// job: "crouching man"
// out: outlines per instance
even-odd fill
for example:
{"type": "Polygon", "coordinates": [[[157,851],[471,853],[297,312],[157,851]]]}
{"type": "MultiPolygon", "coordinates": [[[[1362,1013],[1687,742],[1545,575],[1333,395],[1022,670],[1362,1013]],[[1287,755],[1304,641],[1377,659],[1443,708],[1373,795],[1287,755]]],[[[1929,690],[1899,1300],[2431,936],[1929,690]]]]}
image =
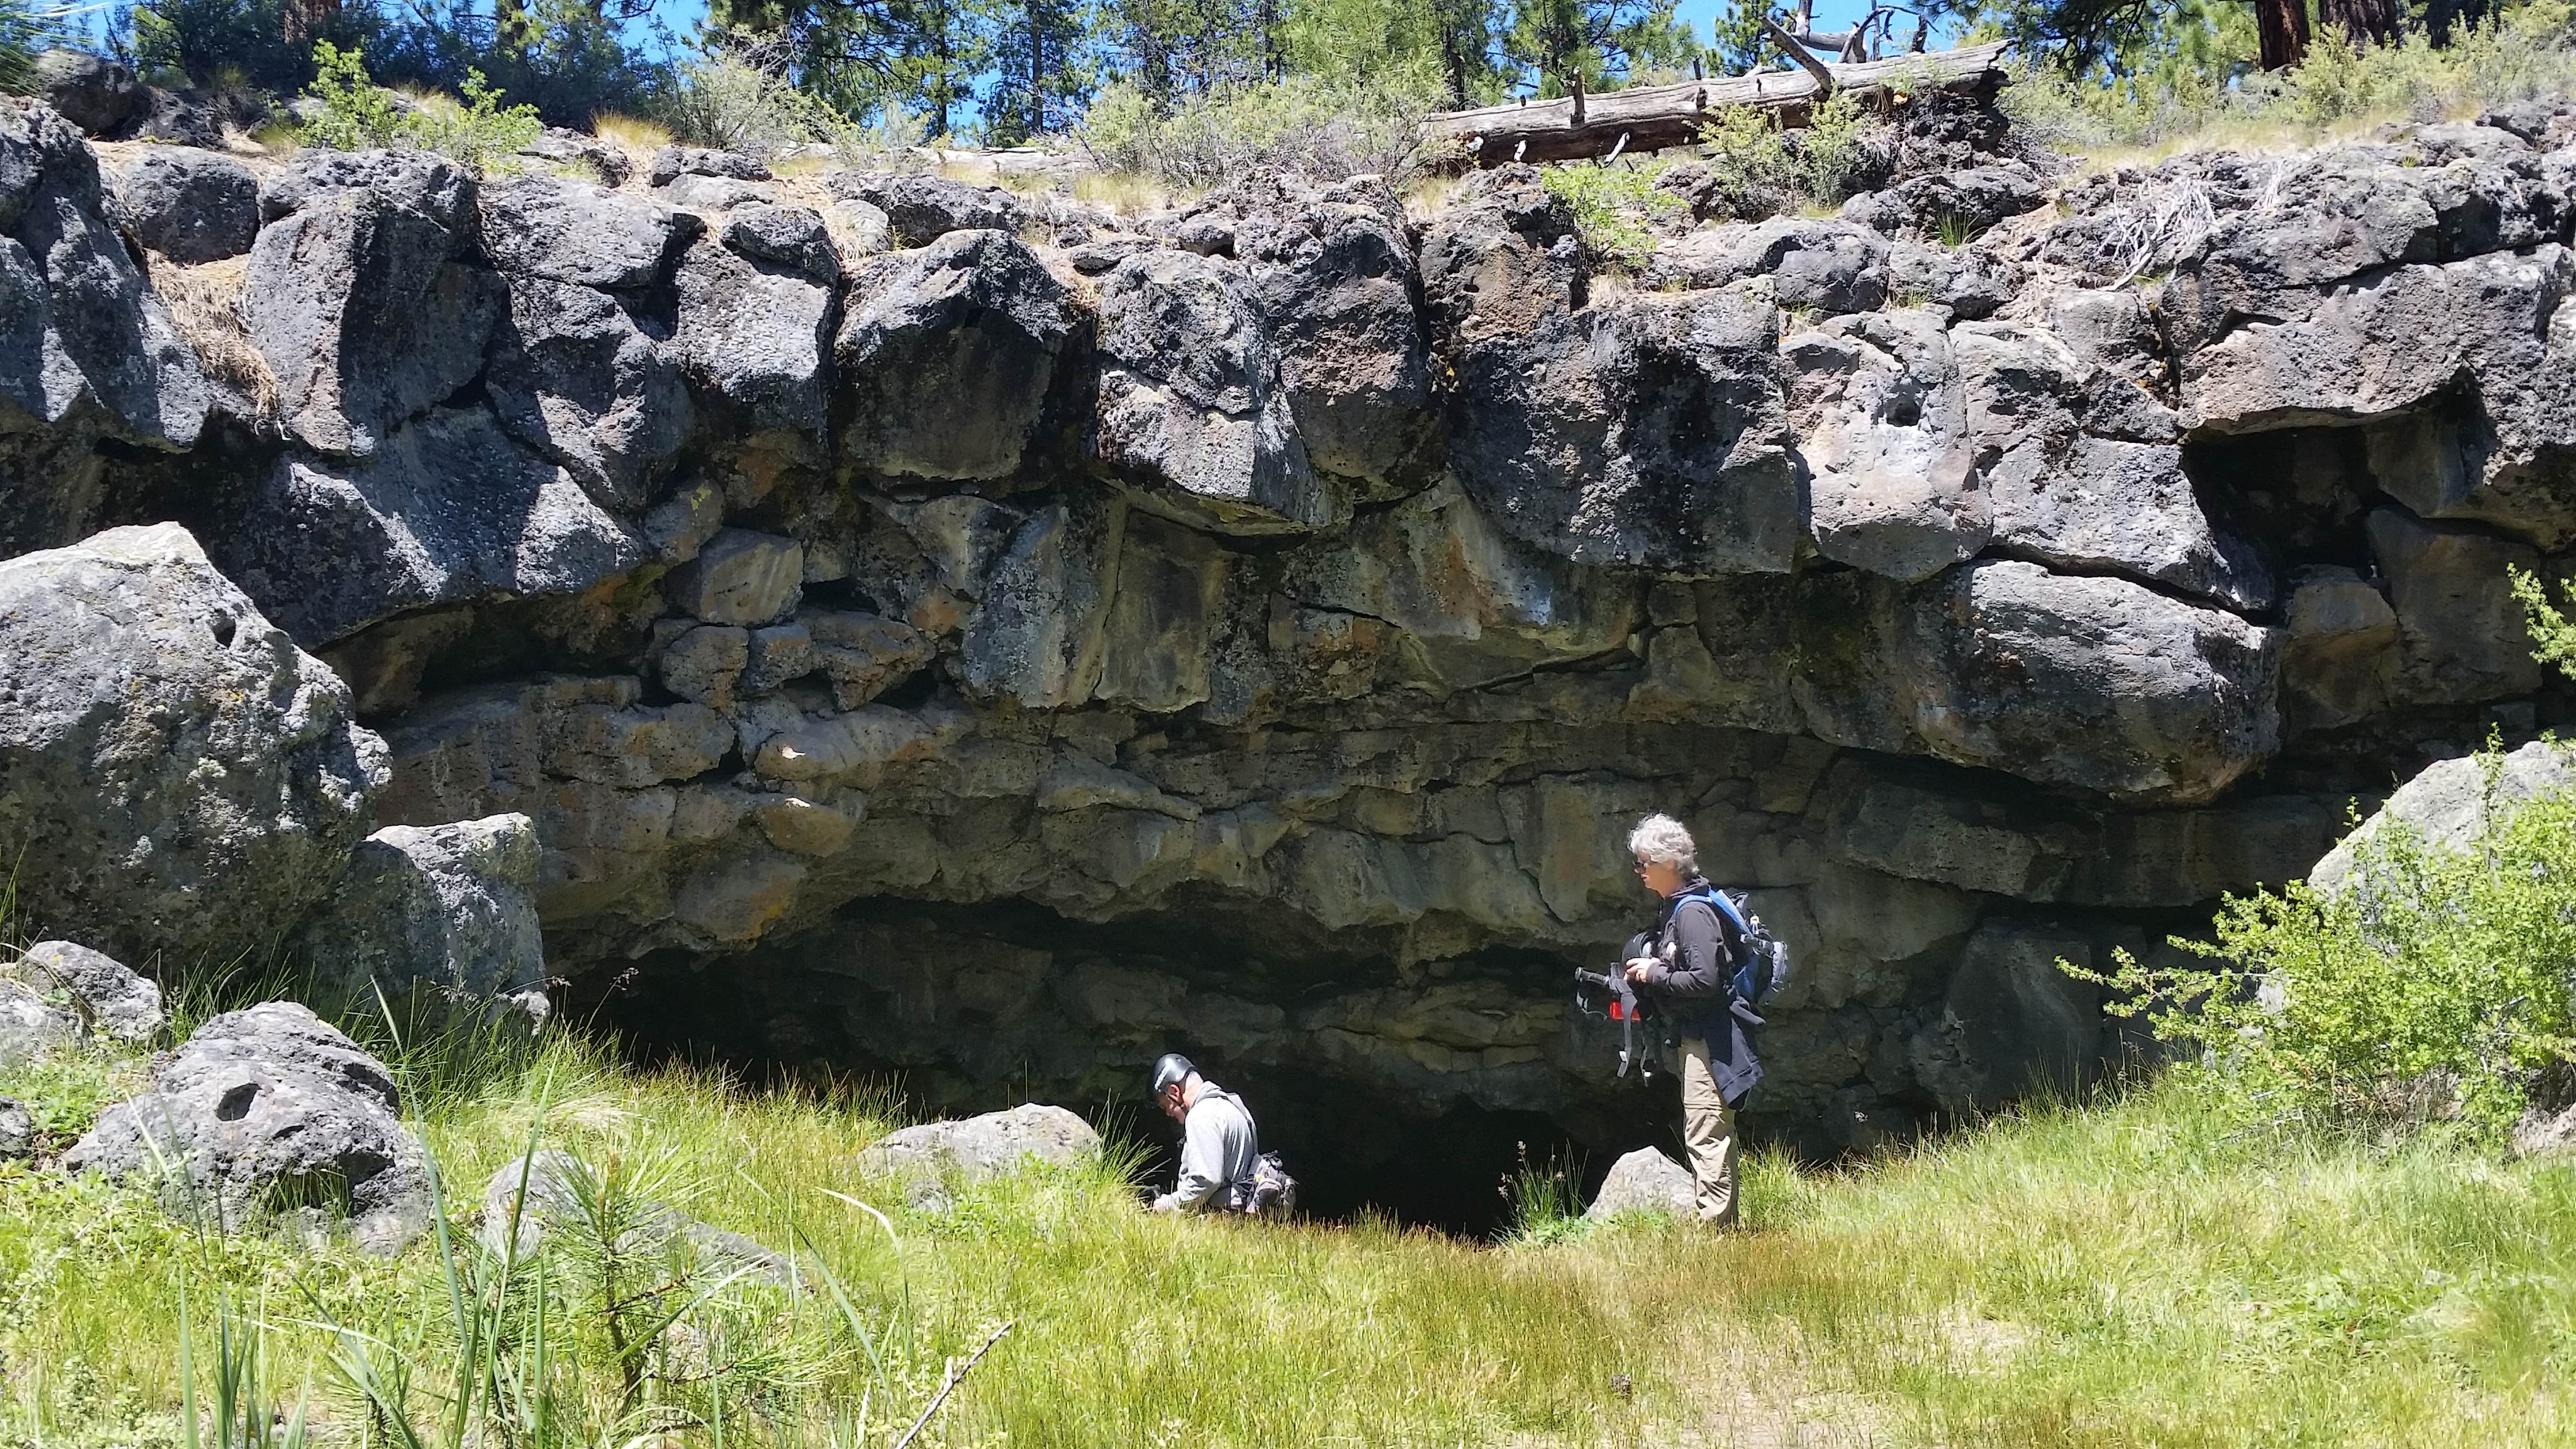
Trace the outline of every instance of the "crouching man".
{"type": "Polygon", "coordinates": [[[1678,1037],[1684,1141],[1691,1159],[1697,1219],[1713,1227],[1732,1228],[1739,1224],[1738,1146],[1734,1108],[1762,1076],[1747,1028],[1761,1021],[1735,994],[1734,980],[1744,940],[1721,915],[1697,863],[1695,844],[1685,826],[1659,813],[1639,821],[1627,840],[1642,884],[1664,902],[1662,922],[1647,941],[1648,951],[1625,962],[1625,973],[1641,995],[1651,998],[1678,1037]]]}
{"type": "Polygon", "coordinates": [[[1170,1052],[1154,1063],[1150,1089],[1163,1114],[1184,1125],[1184,1138],[1175,1190],[1155,1198],[1151,1205],[1154,1212],[1248,1211],[1253,1199],[1255,1174],[1260,1164],[1256,1127],[1249,1110],[1239,1098],[1203,1078],[1185,1056],[1170,1052]]]}

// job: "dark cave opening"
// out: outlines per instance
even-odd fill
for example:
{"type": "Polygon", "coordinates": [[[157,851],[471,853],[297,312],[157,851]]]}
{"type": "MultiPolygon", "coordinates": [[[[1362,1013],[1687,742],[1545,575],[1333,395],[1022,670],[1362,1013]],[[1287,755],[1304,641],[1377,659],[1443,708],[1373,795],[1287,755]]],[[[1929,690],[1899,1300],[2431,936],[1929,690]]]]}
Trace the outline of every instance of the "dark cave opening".
{"type": "MultiPolygon", "coordinates": [[[[1587,1200],[1621,1152],[1651,1143],[1679,1157],[1677,1090],[1668,1078],[1615,1080],[1608,1048],[1601,1052],[1597,1085],[1569,1091],[1488,1090],[1482,1103],[1469,1085],[1413,1080],[1406,1089],[1329,1059],[1295,1031],[1247,1032],[1197,988],[1241,985],[1247,975],[1291,1010],[1338,990],[1381,991],[1397,984],[1394,963],[1357,958],[1320,962],[1300,952],[1268,969],[1246,965],[1228,932],[1192,923],[1198,950],[1178,958],[1170,919],[1087,927],[1032,906],[958,910],[914,902],[861,901],[832,926],[734,958],[662,952],[610,977],[575,983],[569,1008],[616,1030],[643,1060],[679,1058],[732,1070],[751,1082],[826,1078],[884,1083],[920,1116],[958,1116],[1034,1100],[1062,1105],[1143,1148],[1150,1180],[1168,1187],[1181,1131],[1146,1100],[1146,1067],[1164,1050],[1181,1050],[1253,1108],[1265,1150],[1277,1150],[1299,1182],[1301,1211],[1328,1220],[1379,1211],[1404,1224],[1486,1239],[1512,1221],[1511,1179],[1522,1167],[1570,1169],[1587,1200]],[[1013,974],[1029,959],[1030,989],[1013,974]]],[[[1563,964],[1516,952],[1486,969],[1507,974],[1515,997],[1553,997],[1563,964]]],[[[1277,1027],[1288,1015],[1264,1000],[1249,1015],[1277,1027]]]]}

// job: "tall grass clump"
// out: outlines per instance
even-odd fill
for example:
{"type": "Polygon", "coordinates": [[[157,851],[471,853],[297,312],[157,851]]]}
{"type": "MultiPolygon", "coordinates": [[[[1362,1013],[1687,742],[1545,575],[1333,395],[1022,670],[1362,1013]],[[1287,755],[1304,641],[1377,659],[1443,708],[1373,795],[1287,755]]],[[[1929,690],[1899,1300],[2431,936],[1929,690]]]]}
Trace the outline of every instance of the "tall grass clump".
{"type": "Polygon", "coordinates": [[[2198,37],[2199,47],[2122,75],[2068,75],[2037,55],[2020,58],[1999,103],[2032,139],[2063,152],[2092,153],[2218,145],[2304,144],[2343,130],[2390,120],[2433,121],[2472,114],[2481,107],[2576,91],[2576,7],[2565,0],[2531,0],[2456,29],[2441,47],[2419,30],[2392,44],[2356,47],[2338,26],[2322,26],[2299,67],[2270,76],[2254,69],[2250,35],[2219,28],[2198,37]]]}
{"type": "Polygon", "coordinates": [[[1077,135],[1091,157],[1107,169],[1145,175],[1173,187],[1207,189],[1259,169],[1286,169],[1333,181],[1371,172],[1394,179],[1406,173],[1422,119],[1441,104],[1435,87],[1402,77],[1376,82],[1333,82],[1296,74],[1275,82],[1219,84],[1164,109],[1143,89],[1115,82],[1096,96],[1077,135]]]}

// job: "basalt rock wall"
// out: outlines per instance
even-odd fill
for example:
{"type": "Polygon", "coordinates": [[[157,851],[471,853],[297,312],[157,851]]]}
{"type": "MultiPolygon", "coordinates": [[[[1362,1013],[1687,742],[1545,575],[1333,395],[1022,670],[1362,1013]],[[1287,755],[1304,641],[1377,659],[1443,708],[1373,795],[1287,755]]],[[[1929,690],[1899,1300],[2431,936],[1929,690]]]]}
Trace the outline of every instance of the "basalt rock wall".
{"type": "Polygon", "coordinates": [[[1263,1091],[1291,1143],[1361,1161],[1359,1114],[1452,1125],[1475,1150],[1538,1126],[1607,1148],[1654,1135],[1601,1030],[1569,1017],[1566,968],[1601,961],[1648,913],[1621,844],[1638,814],[1670,810],[1796,950],[1800,978],[1769,1032],[1756,1125],[1831,1150],[2089,1077],[2124,1048],[2092,990],[2055,970],[2194,926],[2221,893],[2304,874],[2364,804],[2420,762],[2558,719],[2505,584],[2508,564],[2556,572],[2576,540],[2575,150],[2545,110],[2284,157],[2205,156],[2082,178],[2003,161],[1915,176],[1827,218],[1671,228],[1640,275],[1604,275],[1534,172],[1506,167],[1412,211],[1379,182],[1253,177],[1188,207],[1133,217],[915,176],[774,177],[736,156],[673,150],[619,191],[550,175],[481,182],[432,156],[320,153],[179,189],[150,156],[109,169],[50,111],[0,116],[1,433],[8,548],[58,548],[108,524],[177,521],[272,621],[336,669],[391,755],[375,823],[425,827],[519,811],[536,821],[546,952],[574,996],[651,1039],[760,1063],[899,1072],[929,1102],[1126,1097],[1150,1056],[1177,1046],[1263,1091]],[[225,225],[174,227],[163,211],[193,194],[256,199],[225,225]],[[247,251],[181,264],[142,239],[178,235],[238,234],[247,251]]]}

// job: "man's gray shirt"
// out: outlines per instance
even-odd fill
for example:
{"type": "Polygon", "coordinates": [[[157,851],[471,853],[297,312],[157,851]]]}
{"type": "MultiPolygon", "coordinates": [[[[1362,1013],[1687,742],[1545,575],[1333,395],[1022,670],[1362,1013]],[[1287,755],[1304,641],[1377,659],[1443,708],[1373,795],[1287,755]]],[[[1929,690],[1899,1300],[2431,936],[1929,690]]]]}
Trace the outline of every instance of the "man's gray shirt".
{"type": "Polygon", "coordinates": [[[1191,1104],[1185,1118],[1185,1134],[1173,1203],[1181,1211],[1234,1208],[1234,1188],[1250,1181],[1258,1158],[1257,1133],[1249,1111],[1236,1096],[1209,1083],[1191,1104]]]}

